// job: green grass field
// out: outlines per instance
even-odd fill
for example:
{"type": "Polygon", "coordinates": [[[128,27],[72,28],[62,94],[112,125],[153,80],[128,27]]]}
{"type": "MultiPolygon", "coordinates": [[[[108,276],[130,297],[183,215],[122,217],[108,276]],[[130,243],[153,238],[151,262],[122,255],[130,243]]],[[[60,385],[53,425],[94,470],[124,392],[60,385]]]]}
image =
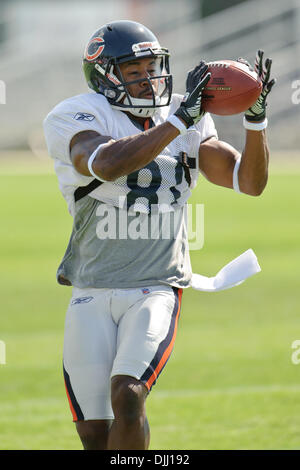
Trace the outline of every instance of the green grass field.
{"type": "MultiPolygon", "coordinates": [[[[260,198],[241,196],[209,184],[202,177],[192,199],[205,204],[205,242],[203,250],[191,252],[194,271],[211,276],[229,261],[249,248],[254,249],[263,270],[237,288],[217,293],[201,293],[189,289],[184,292],[180,325],[173,355],[148,399],[148,416],[151,428],[151,449],[300,449],[300,366],[292,363],[292,342],[300,337],[300,302],[299,286],[300,264],[300,223],[298,202],[296,196],[300,173],[292,171],[283,173],[272,171],[267,189],[260,198]]],[[[14,175],[6,171],[1,177],[1,297],[0,340],[6,344],[6,364],[0,365],[0,449],[81,449],[68,406],[62,375],[62,354],[64,317],[71,290],[56,284],[55,272],[68,240],[72,223],[53,174],[23,172],[14,175]]]]}

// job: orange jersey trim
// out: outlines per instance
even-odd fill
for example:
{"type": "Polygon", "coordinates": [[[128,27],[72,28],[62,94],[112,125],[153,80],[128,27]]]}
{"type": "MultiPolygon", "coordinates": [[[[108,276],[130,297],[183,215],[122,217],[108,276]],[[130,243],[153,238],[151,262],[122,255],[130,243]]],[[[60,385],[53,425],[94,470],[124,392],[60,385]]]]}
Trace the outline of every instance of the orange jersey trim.
{"type": "Polygon", "coordinates": [[[163,354],[157,366],[152,374],[148,380],[145,384],[148,389],[149,390],[150,390],[153,384],[153,383],[157,378],[170,356],[173,348],[177,332],[178,322],[181,306],[183,289],[179,289],[178,292],[178,310],[177,308],[175,323],[173,335],[169,344],[163,354]]]}

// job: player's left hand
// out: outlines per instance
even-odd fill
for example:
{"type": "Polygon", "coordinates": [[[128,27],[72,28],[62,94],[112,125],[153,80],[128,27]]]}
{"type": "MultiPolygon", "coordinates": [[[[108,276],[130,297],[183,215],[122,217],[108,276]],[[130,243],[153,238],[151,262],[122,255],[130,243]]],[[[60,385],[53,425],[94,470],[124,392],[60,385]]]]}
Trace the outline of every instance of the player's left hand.
{"type": "MultiPolygon", "coordinates": [[[[262,82],[262,91],[256,102],[245,113],[245,117],[247,121],[252,122],[260,122],[264,120],[266,116],[266,107],[267,105],[266,100],[276,81],[274,78],[270,80],[271,69],[272,63],[272,59],[267,58],[264,63],[263,59],[264,51],[258,50],[257,52],[254,70],[258,75],[262,82]]],[[[253,70],[249,63],[243,59],[239,57],[238,61],[242,62],[249,66],[249,68],[253,70]]]]}
{"type": "Polygon", "coordinates": [[[205,111],[201,107],[202,93],[212,74],[207,72],[208,66],[205,61],[201,61],[196,67],[189,72],[186,81],[186,93],[182,102],[179,108],[174,112],[175,116],[180,117],[186,124],[187,128],[199,122],[201,118],[205,115],[205,111]]]}

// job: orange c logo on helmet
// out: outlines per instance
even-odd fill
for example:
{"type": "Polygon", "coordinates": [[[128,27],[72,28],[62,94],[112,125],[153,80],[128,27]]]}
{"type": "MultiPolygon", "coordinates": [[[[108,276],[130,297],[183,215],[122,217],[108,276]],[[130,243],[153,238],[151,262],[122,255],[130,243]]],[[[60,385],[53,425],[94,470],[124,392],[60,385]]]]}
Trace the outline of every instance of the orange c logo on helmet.
{"type": "Polygon", "coordinates": [[[89,42],[86,48],[86,52],[85,55],[87,60],[91,61],[95,59],[101,54],[104,49],[105,45],[104,44],[104,40],[100,37],[93,37],[89,42]]]}

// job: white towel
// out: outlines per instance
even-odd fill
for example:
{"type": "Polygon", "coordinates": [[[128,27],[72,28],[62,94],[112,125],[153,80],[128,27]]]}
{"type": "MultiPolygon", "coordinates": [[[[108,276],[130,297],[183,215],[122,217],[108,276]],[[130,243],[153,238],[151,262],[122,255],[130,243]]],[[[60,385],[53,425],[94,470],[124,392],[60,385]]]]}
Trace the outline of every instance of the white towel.
{"type": "Polygon", "coordinates": [[[211,292],[215,292],[231,288],[240,284],[249,277],[261,271],[261,269],[258,263],[257,258],[252,249],[249,249],[226,265],[213,277],[208,277],[193,273],[190,286],[197,290],[211,292]]]}

